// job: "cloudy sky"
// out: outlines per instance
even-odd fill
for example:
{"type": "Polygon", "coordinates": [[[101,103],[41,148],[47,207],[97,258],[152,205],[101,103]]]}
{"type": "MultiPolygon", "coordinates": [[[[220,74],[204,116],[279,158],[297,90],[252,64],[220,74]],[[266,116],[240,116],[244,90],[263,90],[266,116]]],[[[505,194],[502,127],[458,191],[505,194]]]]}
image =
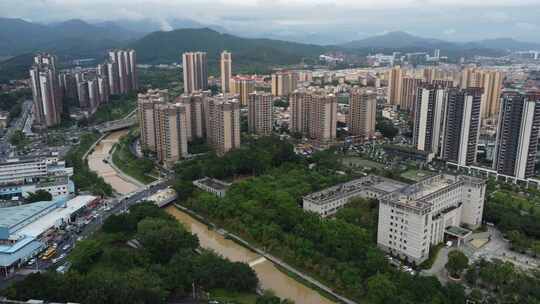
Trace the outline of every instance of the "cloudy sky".
{"type": "Polygon", "coordinates": [[[160,23],[166,28],[170,19],[192,19],[204,24],[218,25],[234,33],[250,36],[284,37],[304,39],[345,41],[357,39],[390,31],[400,30],[423,36],[455,41],[465,41],[489,38],[508,37],[526,41],[540,42],[540,0],[333,0],[132,0],[0,0],[0,16],[21,18],[39,22],[51,22],[77,18],[91,21],[110,20],[138,20],[151,19],[160,23]]]}

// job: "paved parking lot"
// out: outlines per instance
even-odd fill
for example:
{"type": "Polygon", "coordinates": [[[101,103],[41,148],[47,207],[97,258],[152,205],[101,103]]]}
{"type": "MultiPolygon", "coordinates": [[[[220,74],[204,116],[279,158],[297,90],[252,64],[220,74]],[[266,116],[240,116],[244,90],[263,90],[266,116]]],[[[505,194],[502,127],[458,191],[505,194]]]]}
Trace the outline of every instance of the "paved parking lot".
{"type": "Polygon", "coordinates": [[[521,254],[510,250],[509,246],[509,242],[504,239],[502,233],[494,227],[488,227],[488,233],[490,236],[490,241],[480,248],[478,250],[469,244],[465,245],[464,251],[472,261],[482,258],[490,260],[496,258],[505,261],[509,261],[513,263],[517,266],[526,269],[530,269],[538,267],[540,264],[540,260],[527,255],[521,254]]]}

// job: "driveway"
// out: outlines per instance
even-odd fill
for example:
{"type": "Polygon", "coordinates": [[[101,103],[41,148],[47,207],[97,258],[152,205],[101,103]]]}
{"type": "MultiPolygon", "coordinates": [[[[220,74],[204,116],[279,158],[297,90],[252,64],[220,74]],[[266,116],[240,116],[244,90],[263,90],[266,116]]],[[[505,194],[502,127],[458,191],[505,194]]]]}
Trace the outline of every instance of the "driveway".
{"type": "Polygon", "coordinates": [[[434,263],[430,269],[424,270],[421,271],[421,275],[428,276],[436,276],[444,286],[448,281],[447,272],[445,266],[448,260],[448,253],[457,248],[453,247],[449,248],[445,246],[445,247],[441,248],[438,253],[434,263]]]}

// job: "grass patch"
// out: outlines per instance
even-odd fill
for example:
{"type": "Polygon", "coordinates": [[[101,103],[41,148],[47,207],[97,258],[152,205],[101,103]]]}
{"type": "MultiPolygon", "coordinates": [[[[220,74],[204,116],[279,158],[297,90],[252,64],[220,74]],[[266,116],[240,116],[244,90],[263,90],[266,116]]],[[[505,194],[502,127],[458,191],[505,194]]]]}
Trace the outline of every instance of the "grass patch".
{"type": "Polygon", "coordinates": [[[417,182],[429,176],[433,175],[433,173],[429,171],[422,170],[410,169],[400,174],[400,176],[406,179],[417,182]]]}
{"type": "Polygon", "coordinates": [[[215,289],[210,291],[210,299],[217,300],[222,303],[241,304],[255,304],[257,300],[258,296],[254,294],[242,293],[235,292],[222,289],[215,289]]]}
{"type": "Polygon", "coordinates": [[[119,142],[115,145],[115,149],[112,156],[113,162],[122,172],[134,178],[142,183],[148,184],[154,181],[156,179],[146,174],[154,171],[154,162],[148,159],[139,159],[132,153],[129,147],[135,137],[132,131],[129,134],[121,138],[119,142]]]}
{"type": "Polygon", "coordinates": [[[100,106],[96,112],[90,120],[90,122],[98,124],[109,121],[112,121],[124,118],[124,117],[135,109],[137,105],[137,97],[135,93],[133,93],[126,95],[113,95],[108,103],[100,106]]]}
{"type": "Polygon", "coordinates": [[[418,266],[421,269],[430,269],[435,261],[437,257],[440,250],[444,247],[444,243],[442,243],[430,248],[430,253],[429,258],[418,266]]]}
{"type": "Polygon", "coordinates": [[[111,196],[113,192],[112,187],[104,181],[102,177],[98,176],[95,172],[89,169],[87,161],[82,159],[83,156],[98,139],[99,135],[96,133],[86,133],[81,136],[79,145],[75,145],[70,149],[65,158],[68,167],[74,167],[74,174],[72,178],[73,181],[79,191],[90,191],[92,194],[97,195],[111,196]]]}
{"type": "Polygon", "coordinates": [[[342,164],[343,164],[349,167],[359,167],[357,168],[365,167],[375,169],[383,169],[385,165],[370,160],[359,157],[355,157],[349,156],[347,157],[343,157],[341,160],[342,164]]]}

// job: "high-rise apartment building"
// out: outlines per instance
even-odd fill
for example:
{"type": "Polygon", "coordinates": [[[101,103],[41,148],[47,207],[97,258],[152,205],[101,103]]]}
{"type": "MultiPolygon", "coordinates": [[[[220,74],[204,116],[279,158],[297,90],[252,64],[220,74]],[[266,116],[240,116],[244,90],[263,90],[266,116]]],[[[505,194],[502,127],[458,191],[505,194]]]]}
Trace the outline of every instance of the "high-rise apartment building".
{"type": "Polygon", "coordinates": [[[540,92],[526,93],[515,91],[508,91],[503,93],[501,110],[499,115],[494,167],[497,173],[522,179],[526,179],[535,175],[535,164],[540,126],[540,92]]]}
{"type": "Polygon", "coordinates": [[[272,133],[273,125],[273,98],[272,94],[263,92],[254,92],[249,94],[248,105],[248,126],[249,132],[260,135],[269,135],[272,133]]]}
{"type": "Polygon", "coordinates": [[[112,94],[124,94],[138,90],[138,77],[136,67],[136,54],[135,50],[131,49],[124,50],[120,49],[109,50],[109,63],[107,63],[107,70],[112,94]]]}
{"type": "Polygon", "coordinates": [[[37,54],[34,58],[34,64],[29,72],[33,97],[35,118],[36,123],[41,127],[49,127],[57,125],[61,122],[61,118],[63,102],[63,93],[59,83],[59,79],[56,73],[56,56],[49,54],[37,54]]]}
{"type": "Polygon", "coordinates": [[[223,51],[221,54],[220,62],[221,72],[221,83],[222,93],[230,93],[231,90],[230,85],[232,74],[232,58],[231,53],[227,51],[223,51]]]}
{"type": "Polygon", "coordinates": [[[444,118],[445,116],[441,148],[441,159],[454,163],[460,166],[466,166],[471,165],[476,162],[477,147],[480,125],[480,108],[483,89],[479,88],[459,89],[456,88],[448,90],[444,118]]]}
{"type": "Polygon", "coordinates": [[[482,86],[481,86],[484,90],[484,92],[481,109],[481,118],[490,118],[497,115],[499,113],[501,100],[500,101],[502,90],[502,83],[504,76],[503,72],[497,71],[484,71],[482,75],[482,86]]]}
{"type": "Polygon", "coordinates": [[[59,78],[60,86],[63,91],[63,97],[75,100],[77,99],[77,87],[75,78],[73,74],[71,73],[60,73],[59,78]]]}
{"type": "Polygon", "coordinates": [[[109,88],[109,84],[108,80],[106,76],[98,76],[97,79],[98,83],[98,87],[100,98],[100,104],[104,104],[109,102],[110,93],[109,88]]]}
{"type": "Polygon", "coordinates": [[[120,82],[118,72],[118,65],[115,61],[110,61],[106,63],[106,66],[107,78],[109,82],[109,90],[111,95],[115,95],[120,94],[120,82]]]}
{"type": "Polygon", "coordinates": [[[298,74],[293,72],[280,72],[272,74],[271,83],[271,91],[274,96],[287,96],[296,90],[298,81],[298,74]]]}
{"type": "Polygon", "coordinates": [[[388,74],[388,86],[387,99],[387,103],[400,106],[402,105],[401,99],[403,79],[403,72],[399,66],[396,66],[389,70],[388,74]]]}
{"type": "Polygon", "coordinates": [[[349,111],[347,119],[349,130],[352,136],[370,137],[374,135],[375,131],[376,117],[376,108],[377,104],[375,91],[368,89],[356,89],[351,92],[349,102],[349,111]]]}
{"type": "Polygon", "coordinates": [[[302,92],[296,91],[290,95],[291,121],[290,128],[291,132],[296,132],[313,139],[323,142],[327,142],[335,140],[336,136],[337,118],[337,99],[335,95],[324,92],[302,92]]]}
{"type": "Polygon", "coordinates": [[[497,115],[500,109],[500,100],[502,89],[502,84],[504,77],[504,73],[500,71],[490,70],[485,70],[474,67],[466,67],[462,70],[460,87],[463,88],[479,87],[484,89],[484,94],[482,98],[481,113],[481,118],[490,118],[497,115]]]}
{"type": "Polygon", "coordinates": [[[207,56],[206,52],[189,52],[183,54],[183,71],[184,93],[189,94],[198,91],[206,90],[208,87],[208,75],[207,56]]]}
{"type": "Polygon", "coordinates": [[[167,167],[172,167],[172,165],[182,158],[186,157],[188,154],[188,137],[189,123],[188,119],[189,111],[186,106],[181,103],[170,104],[164,103],[159,103],[155,106],[156,142],[156,154],[159,161],[167,167]]]}
{"type": "Polygon", "coordinates": [[[218,96],[205,99],[205,108],[207,119],[207,124],[206,128],[207,132],[207,141],[215,150],[218,155],[223,155],[229,151],[240,147],[240,102],[234,99],[230,100],[225,96],[218,96]]]}
{"type": "Polygon", "coordinates": [[[418,78],[410,77],[402,77],[402,86],[400,99],[401,103],[401,109],[412,111],[416,100],[416,95],[418,91],[418,87],[422,86],[422,79],[418,78]]]}
{"type": "Polygon", "coordinates": [[[191,94],[186,94],[182,95],[179,99],[181,103],[185,105],[189,105],[189,112],[188,119],[190,123],[190,129],[191,129],[188,133],[188,138],[189,140],[193,139],[204,138],[206,137],[206,127],[207,121],[206,116],[207,108],[206,110],[207,103],[205,100],[212,94],[208,91],[204,91],[191,94]]]}
{"type": "Polygon", "coordinates": [[[447,90],[431,85],[424,85],[418,89],[414,111],[413,143],[418,150],[430,152],[438,156],[439,150],[440,138],[442,130],[444,115],[444,107],[447,96],[447,90]]]}
{"type": "Polygon", "coordinates": [[[232,78],[231,82],[230,93],[238,95],[240,102],[242,106],[247,106],[248,102],[249,94],[255,91],[255,80],[247,77],[238,77],[240,76],[232,78]]]}
{"type": "Polygon", "coordinates": [[[79,107],[82,109],[88,108],[90,104],[89,101],[89,93],[88,82],[85,80],[81,80],[77,82],[77,96],[79,104],[79,107]]]}
{"type": "Polygon", "coordinates": [[[101,98],[99,94],[99,92],[98,81],[96,77],[92,78],[87,81],[88,85],[88,97],[89,105],[88,109],[91,114],[95,113],[100,103],[101,98]]]}
{"type": "Polygon", "coordinates": [[[157,105],[167,103],[169,96],[167,90],[148,90],[145,94],[139,93],[138,96],[138,111],[140,131],[140,139],[143,150],[148,150],[153,152],[157,152],[157,128],[156,109],[157,105]]]}

